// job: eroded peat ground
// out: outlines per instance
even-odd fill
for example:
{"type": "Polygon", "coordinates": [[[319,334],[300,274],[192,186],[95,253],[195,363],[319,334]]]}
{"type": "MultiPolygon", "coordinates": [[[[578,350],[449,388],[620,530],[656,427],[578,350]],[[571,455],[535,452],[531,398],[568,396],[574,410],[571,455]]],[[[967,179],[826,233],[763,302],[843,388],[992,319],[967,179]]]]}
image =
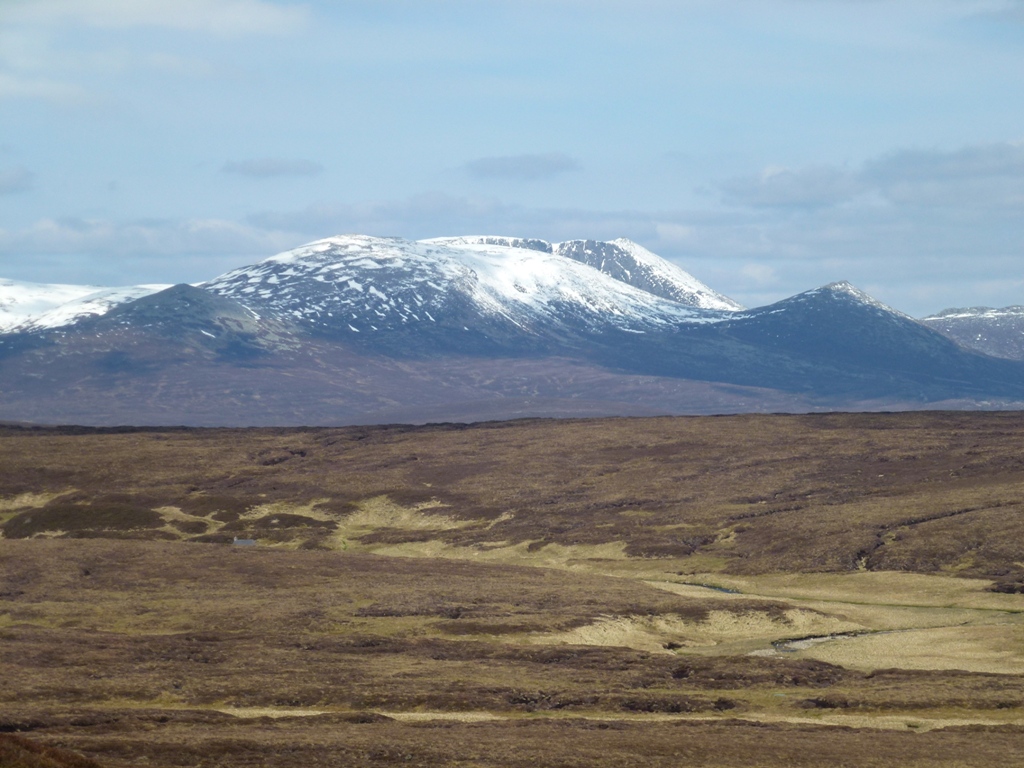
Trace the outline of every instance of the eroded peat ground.
{"type": "Polygon", "coordinates": [[[368,766],[372,765],[617,766],[1003,766],[1017,763],[1024,745],[1024,413],[918,413],[506,422],[474,425],[283,430],[159,430],[3,429],[0,438],[0,728],[48,748],[74,749],[103,766],[368,766]]]}

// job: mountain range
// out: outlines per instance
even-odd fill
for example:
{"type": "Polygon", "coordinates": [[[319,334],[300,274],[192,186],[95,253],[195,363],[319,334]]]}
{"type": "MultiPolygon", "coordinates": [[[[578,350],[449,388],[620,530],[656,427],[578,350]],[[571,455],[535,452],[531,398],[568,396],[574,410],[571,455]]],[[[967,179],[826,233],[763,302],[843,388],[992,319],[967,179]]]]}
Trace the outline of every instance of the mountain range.
{"type": "Polygon", "coordinates": [[[1000,348],[972,349],[968,337],[988,334],[958,331],[947,312],[918,322],[841,281],[766,306],[749,310],[630,240],[562,242],[487,236],[406,240],[352,235],[324,239],[196,284],[116,288],[0,282],[0,419],[41,423],[229,425],[345,424],[396,421],[461,421],[510,417],[938,408],[1016,408],[1024,405],[1024,363],[1000,348]]]}

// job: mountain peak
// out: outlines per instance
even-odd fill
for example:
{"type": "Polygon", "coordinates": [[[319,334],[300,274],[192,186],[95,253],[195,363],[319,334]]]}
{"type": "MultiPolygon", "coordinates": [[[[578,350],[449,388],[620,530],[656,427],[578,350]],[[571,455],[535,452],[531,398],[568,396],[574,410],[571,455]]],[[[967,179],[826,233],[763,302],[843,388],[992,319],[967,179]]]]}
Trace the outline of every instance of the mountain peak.
{"type": "Polygon", "coordinates": [[[545,240],[502,236],[458,236],[428,239],[418,242],[455,247],[481,247],[496,246],[515,249],[524,249],[556,254],[593,268],[621,282],[656,296],[694,308],[722,311],[737,311],[743,308],[740,304],[718,293],[679,267],[626,238],[605,241],[585,239],[551,243],[545,240]]]}
{"type": "Polygon", "coordinates": [[[420,241],[345,235],[321,240],[220,276],[202,286],[211,293],[230,298],[266,316],[282,317],[320,336],[344,339],[359,346],[417,355],[428,349],[476,352],[551,344],[563,345],[570,339],[608,332],[646,333],[651,328],[671,327],[683,322],[708,322],[722,313],[665,296],[557,253],[545,241],[489,236],[432,239],[420,241]]]}
{"type": "Polygon", "coordinates": [[[880,301],[856,287],[848,281],[843,280],[830,283],[824,286],[797,295],[792,299],[801,299],[802,297],[827,296],[833,299],[843,300],[847,301],[852,300],[856,303],[868,306],[904,318],[913,319],[903,313],[880,301]]]}
{"type": "Polygon", "coordinates": [[[618,280],[657,296],[696,308],[723,311],[737,311],[743,309],[742,305],[715,291],[681,268],[628,239],[621,238],[611,241],[573,240],[555,244],[553,248],[554,253],[588,265],[618,280]]]}
{"type": "Polygon", "coordinates": [[[485,245],[527,249],[548,253],[552,253],[552,244],[546,240],[527,238],[485,235],[459,236],[434,238],[418,241],[423,243],[442,244],[455,246],[466,245],[485,245]]]}

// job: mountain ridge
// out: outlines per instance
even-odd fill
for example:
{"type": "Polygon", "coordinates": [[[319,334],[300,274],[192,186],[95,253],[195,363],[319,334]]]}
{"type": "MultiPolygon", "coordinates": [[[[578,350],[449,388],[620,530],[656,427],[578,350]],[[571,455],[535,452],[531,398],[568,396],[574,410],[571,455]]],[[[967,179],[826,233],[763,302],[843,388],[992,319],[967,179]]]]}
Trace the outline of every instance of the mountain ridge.
{"type": "Polygon", "coordinates": [[[378,419],[422,420],[545,416],[935,408],[1012,408],[1024,405],[1024,364],[975,353],[841,280],[763,307],[743,309],[683,271],[629,241],[548,241],[484,236],[417,241],[344,234],[310,243],[197,284],[172,286],[55,328],[28,326],[0,335],[0,418],[104,424],[280,425],[364,423],[378,419]]]}
{"type": "Polygon", "coordinates": [[[982,307],[952,308],[922,318],[922,323],[963,345],[996,357],[1024,361],[1024,306],[1015,305],[1001,308],[982,307]]]}

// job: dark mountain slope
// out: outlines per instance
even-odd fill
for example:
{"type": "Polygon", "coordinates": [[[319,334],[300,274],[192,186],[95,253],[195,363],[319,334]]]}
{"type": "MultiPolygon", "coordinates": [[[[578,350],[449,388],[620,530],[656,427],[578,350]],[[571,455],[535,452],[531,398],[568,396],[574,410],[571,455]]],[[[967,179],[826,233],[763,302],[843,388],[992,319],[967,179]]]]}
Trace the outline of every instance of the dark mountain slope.
{"type": "MultiPolygon", "coordinates": [[[[1024,365],[996,359],[965,349],[922,324],[878,302],[847,283],[836,283],[739,315],[715,328],[723,335],[800,362],[807,373],[807,381],[792,380],[785,386],[801,391],[816,391],[877,397],[896,392],[922,401],[969,397],[1024,398],[1024,365]]],[[[772,377],[780,386],[785,383],[778,377],[772,377]]]]}
{"type": "Polygon", "coordinates": [[[1011,306],[998,309],[983,307],[974,307],[963,309],[948,309],[931,316],[922,318],[921,322],[964,346],[992,356],[1016,360],[1024,360],[1024,306],[1011,306]]]}

